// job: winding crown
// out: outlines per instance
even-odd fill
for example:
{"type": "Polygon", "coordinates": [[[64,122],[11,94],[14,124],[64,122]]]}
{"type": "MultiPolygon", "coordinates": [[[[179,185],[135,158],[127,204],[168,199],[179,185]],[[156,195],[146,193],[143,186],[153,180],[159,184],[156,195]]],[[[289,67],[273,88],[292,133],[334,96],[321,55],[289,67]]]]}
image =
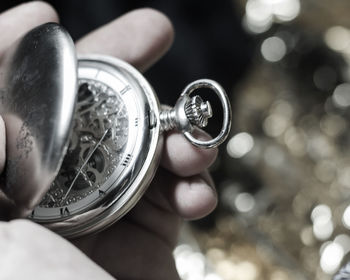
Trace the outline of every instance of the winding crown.
{"type": "Polygon", "coordinates": [[[191,124],[195,125],[201,128],[205,127],[208,123],[208,119],[213,116],[212,111],[212,109],[210,104],[208,101],[204,102],[200,96],[195,96],[186,102],[185,107],[185,113],[191,124]]]}

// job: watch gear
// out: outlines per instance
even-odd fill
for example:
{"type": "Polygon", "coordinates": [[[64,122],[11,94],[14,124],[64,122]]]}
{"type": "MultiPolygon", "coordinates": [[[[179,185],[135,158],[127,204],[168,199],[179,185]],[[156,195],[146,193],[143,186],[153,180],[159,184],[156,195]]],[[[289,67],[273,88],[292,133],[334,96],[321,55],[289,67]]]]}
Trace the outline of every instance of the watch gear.
{"type": "Polygon", "coordinates": [[[55,180],[39,205],[42,207],[58,207],[76,202],[87,196],[97,190],[101,184],[107,180],[117,166],[123,155],[122,151],[127,141],[128,135],[128,118],[124,102],[112,89],[100,82],[92,80],[80,79],[79,84],[76,109],[74,120],[73,131],[67,153],[64,159],[60,170],[55,180]],[[104,134],[106,134],[103,140],[98,146],[89,159],[87,159],[90,153],[104,134]],[[65,198],[65,194],[70,187],[69,195],[65,198]],[[83,164],[87,160],[87,164],[83,164]]]}
{"type": "Polygon", "coordinates": [[[206,127],[208,123],[208,119],[212,117],[212,109],[210,104],[207,100],[205,103],[201,97],[197,95],[190,99],[185,105],[185,113],[191,124],[195,125],[201,128],[206,127]]]}

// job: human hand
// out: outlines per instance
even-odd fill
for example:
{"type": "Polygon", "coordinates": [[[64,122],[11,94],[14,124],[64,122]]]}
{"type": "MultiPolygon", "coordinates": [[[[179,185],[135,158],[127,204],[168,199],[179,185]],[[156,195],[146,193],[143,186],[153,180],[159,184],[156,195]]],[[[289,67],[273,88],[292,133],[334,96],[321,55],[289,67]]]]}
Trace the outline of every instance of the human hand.
{"type": "MultiPolygon", "coordinates": [[[[0,224],[0,279],[113,279],[112,276],[121,279],[178,279],[172,255],[172,250],[176,243],[181,220],[199,218],[209,213],[216,206],[216,196],[212,181],[206,169],[216,157],[217,150],[201,150],[192,146],[180,134],[172,132],[166,135],[161,165],[148,191],[131,212],[111,227],[96,235],[84,237],[71,241],[89,257],[85,256],[71,244],[53,233],[31,222],[19,220],[0,224]]],[[[164,54],[170,45],[173,37],[173,32],[170,22],[161,14],[151,9],[142,9],[130,13],[86,36],[77,43],[78,53],[99,53],[118,57],[131,63],[141,71],[145,70],[164,54]]],[[[0,46],[0,55],[17,38],[35,26],[48,21],[57,21],[57,16],[50,6],[41,2],[33,2],[18,7],[0,16],[0,30],[5,30],[6,46],[0,46]]],[[[200,137],[208,138],[203,132],[198,132],[200,137]]]]}

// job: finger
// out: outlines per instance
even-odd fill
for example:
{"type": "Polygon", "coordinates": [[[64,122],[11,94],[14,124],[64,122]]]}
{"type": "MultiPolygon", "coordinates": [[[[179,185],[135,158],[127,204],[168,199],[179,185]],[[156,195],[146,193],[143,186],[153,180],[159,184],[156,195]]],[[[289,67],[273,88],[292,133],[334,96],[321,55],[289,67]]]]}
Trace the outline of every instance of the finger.
{"type": "MultiPolygon", "coordinates": [[[[191,176],[200,173],[207,168],[213,163],[216,158],[218,152],[216,148],[212,149],[204,149],[193,146],[183,135],[177,132],[171,132],[166,135],[163,153],[161,161],[161,165],[168,170],[171,171],[180,176],[185,177],[191,176]]],[[[196,132],[196,138],[200,140],[207,140],[211,137],[203,131],[198,129],[196,132]]]]}
{"type": "Polygon", "coordinates": [[[0,55],[16,40],[22,36],[30,30],[39,25],[48,22],[58,22],[58,16],[55,10],[48,4],[44,2],[38,1],[34,1],[32,2],[26,3],[15,7],[4,12],[0,16],[1,43],[0,46],[0,55]]]}
{"type": "Polygon", "coordinates": [[[181,217],[188,220],[199,219],[206,216],[214,210],[217,204],[217,196],[215,190],[212,185],[207,184],[207,183],[202,176],[194,176],[187,179],[182,179],[170,190],[168,194],[168,198],[172,206],[181,217]]]}
{"type": "Polygon", "coordinates": [[[217,196],[213,181],[207,171],[202,172],[200,175],[197,175],[186,178],[179,177],[168,171],[160,168],[158,174],[154,179],[150,188],[146,193],[146,198],[159,207],[165,210],[173,212],[185,219],[193,220],[201,218],[207,215],[214,210],[217,204],[217,196]]]}
{"type": "Polygon", "coordinates": [[[24,220],[16,220],[11,222],[0,222],[0,263],[1,279],[62,279],[91,280],[95,279],[108,280],[114,279],[106,272],[90,260],[86,256],[67,241],[50,231],[34,223],[24,220]]]}
{"type": "MultiPolygon", "coordinates": [[[[149,227],[145,228],[128,220],[124,219],[113,226],[103,231],[103,234],[92,236],[85,236],[78,241],[74,240],[75,244],[80,247],[87,244],[89,248],[92,241],[94,245],[92,259],[97,263],[101,265],[114,276],[118,279],[156,279],[179,280],[173,256],[173,246],[171,246],[151,230],[149,230],[149,227]]],[[[160,223],[158,222],[156,229],[160,223]]]]}
{"type": "Polygon", "coordinates": [[[16,209],[16,205],[9,199],[7,197],[0,188],[0,221],[6,221],[10,220],[14,212],[15,213],[17,211],[16,209]]]}
{"type": "Polygon", "coordinates": [[[82,54],[89,53],[99,53],[114,56],[129,62],[141,71],[145,70],[162,56],[168,49],[172,43],[174,34],[172,26],[168,18],[156,10],[146,8],[132,11],[126,14],[106,25],[89,34],[78,41],[77,46],[78,52],[82,54]]]}
{"type": "MultiPolygon", "coordinates": [[[[0,188],[0,220],[8,220],[15,207],[12,201],[10,201],[7,197],[1,190],[1,185],[0,188]]],[[[5,164],[6,154],[6,133],[5,124],[3,119],[0,115],[0,174],[3,172],[5,164]]]]}
{"type": "Polygon", "coordinates": [[[6,133],[5,124],[3,119],[0,115],[0,174],[2,173],[4,168],[6,156],[6,136],[5,131],[6,133]]]}

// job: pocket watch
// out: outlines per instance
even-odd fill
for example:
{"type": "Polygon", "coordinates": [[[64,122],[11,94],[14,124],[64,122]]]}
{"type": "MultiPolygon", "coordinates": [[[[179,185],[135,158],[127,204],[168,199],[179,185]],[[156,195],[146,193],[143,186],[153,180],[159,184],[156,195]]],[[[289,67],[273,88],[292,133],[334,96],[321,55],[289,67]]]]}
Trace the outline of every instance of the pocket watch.
{"type": "Polygon", "coordinates": [[[213,148],[222,143],[228,135],[231,121],[231,113],[228,98],[221,86],[214,81],[206,79],[198,80],[185,87],[174,108],[161,106],[153,89],[142,75],[128,63],[113,57],[93,54],[76,58],[73,41],[63,27],[53,22],[37,27],[18,40],[8,52],[0,66],[0,113],[3,117],[6,125],[7,145],[7,155],[5,171],[3,177],[3,192],[17,204],[26,202],[24,213],[32,220],[41,224],[64,236],[72,238],[104,229],[126,214],[137,202],[148,187],[158,167],[163,141],[163,132],[177,128],[193,145],[203,148],[213,148]],[[197,140],[192,133],[195,127],[205,127],[213,112],[209,103],[202,100],[201,96],[192,94],[199,88],[209,88],[216,94],[222,104],[223,122],[219,135],[208,141],[197,140]]]}

